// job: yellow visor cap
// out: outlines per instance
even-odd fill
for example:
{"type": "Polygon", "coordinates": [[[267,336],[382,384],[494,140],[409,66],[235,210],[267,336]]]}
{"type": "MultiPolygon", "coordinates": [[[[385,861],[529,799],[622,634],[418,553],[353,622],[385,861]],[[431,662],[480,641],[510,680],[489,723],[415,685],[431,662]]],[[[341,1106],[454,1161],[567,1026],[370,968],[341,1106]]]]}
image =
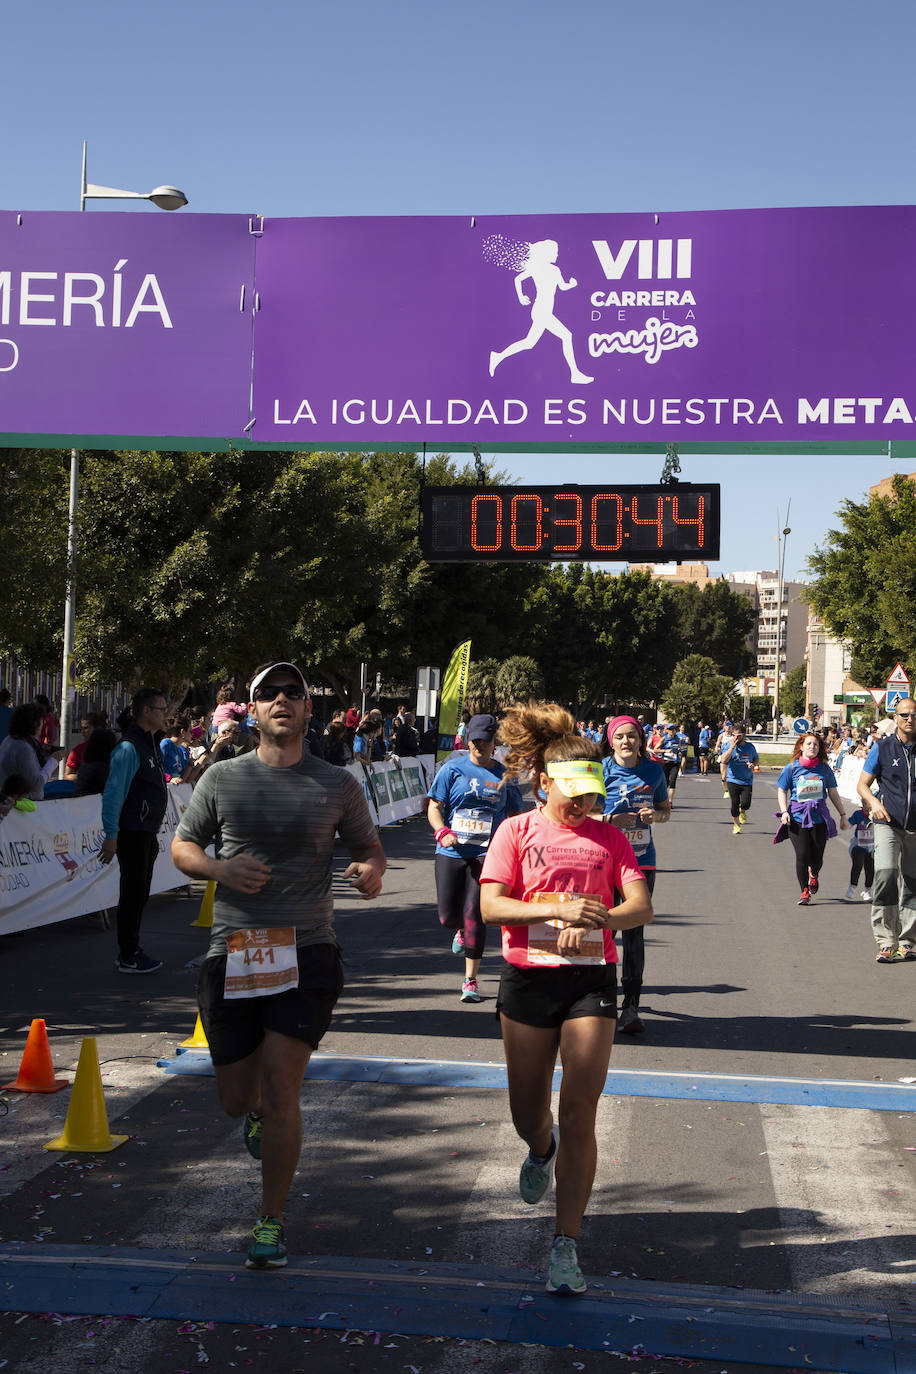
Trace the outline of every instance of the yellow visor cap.
{"type": "Polygon", "coordinates": [[[601,762],[594,760],[580,759],[548,763],[546,767],[547,774],[567,797],[573,798],[591,793],[606,796],[606,790],[601,762]]]}

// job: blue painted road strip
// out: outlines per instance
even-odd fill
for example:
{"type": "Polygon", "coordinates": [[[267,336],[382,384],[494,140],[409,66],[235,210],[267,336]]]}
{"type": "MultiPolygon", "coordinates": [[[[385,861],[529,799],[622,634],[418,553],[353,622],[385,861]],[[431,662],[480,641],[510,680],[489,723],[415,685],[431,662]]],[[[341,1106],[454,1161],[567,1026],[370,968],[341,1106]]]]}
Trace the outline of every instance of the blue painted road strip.
{"type": "Polygon", "coordinates": [[[590,1278],[588,1294],[574,1298],[547,1295],[541,1275],[511,1269],[325,1257],[293,1260],[282,1272],[256,1273],[208,1254],[112,1247],[52,1246],[45,1244],[0,1245],[0,1311],[128,1315],[157,1320],[194,1320],[437,1336],[585,1349],[630,1354],[637,1348],[653,1357],[672,1356],[854,1374],[911,1374],[916,1367],[916,1317],[845,1305],[831,1298],[590,1278]]]}
{"type": "MultiPolygon", "coordinates": [[[[610,1069],[604,1090],[606,1096],[688,1099],[916,1112],[916,1086],[890,1083],[768,1076],[680,1073],[610,1069]]],[[[498,1063],[337,1056],[317,1054],[309,1062],[308,1077],[313,1080],[390,1083],[480,1089],[506,1090],[505,1064],[498,1063]]],[[[213,1070],[208,1052],[188,1051],[157,1062],[167,1073],[212,1076],[213,1070]]],[[[559,1089],[561,1069],[555,1070],[554,1088],[559,1089]]]]}

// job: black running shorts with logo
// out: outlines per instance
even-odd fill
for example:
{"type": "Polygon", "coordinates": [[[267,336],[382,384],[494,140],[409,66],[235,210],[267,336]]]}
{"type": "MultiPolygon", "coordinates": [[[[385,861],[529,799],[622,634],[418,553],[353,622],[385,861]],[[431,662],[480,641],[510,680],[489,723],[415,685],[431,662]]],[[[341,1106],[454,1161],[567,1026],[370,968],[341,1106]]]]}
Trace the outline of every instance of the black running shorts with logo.
{"type": "Polygon", "coordinates": [[[504,964],[501,975],[496,1010],[509,1019],[525,1025],[543,1028],[559,1028],[565,1020],[595,1016],[613,1020],[617,1019],[617,979],[616,964],[525,968],[504,964]]]}
{"type": "Polygon", "coordinates": [[[226,954],[205,959],[200,969],[198,981],[198,999],[201,1017],[214,1065],[220,1067],[239,1062],[255,1051],[263,1040],[265,1031],[271,1030],[309,1044],[314,1051],[330,1024],[334,1007],[344,985],[340,953],[337,945],[323,943],[298,948],[299,986],[281,993],[251,998],[224,998],[226,954]]]}

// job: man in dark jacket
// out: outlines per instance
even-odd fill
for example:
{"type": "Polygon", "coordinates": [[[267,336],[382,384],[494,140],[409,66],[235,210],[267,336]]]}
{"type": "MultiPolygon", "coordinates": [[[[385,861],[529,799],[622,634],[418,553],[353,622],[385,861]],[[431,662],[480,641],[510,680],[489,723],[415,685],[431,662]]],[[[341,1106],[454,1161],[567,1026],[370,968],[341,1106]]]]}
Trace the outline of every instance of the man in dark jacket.
{"type": "Polygon", "coordinates": [[[874,744],[867,757],[857,785],[859,795],[874,821],[875,849],[875,875],[872,893],[871,920],[878,949],[877,962],[916,961],[916,701],[909,697],[898,698],[895,707],[896,731],[874,744]],[[871,790],[872,781],[877,781],[879,789],[876,797],[871,790]]]}
{"type": "Polygon", "coordinates": [[[162,692],[152,688],[140,688],[131,704],[132,720],[111,757],[109,774],[102,800],[102,823],[105,834],[99,858],[106,865],[117,854],[120,871],[120,892],[117,910],[117,934],[119,950],[116,971],[127,974],[153,973],[161,968],[163,962],[150,957],[140,948],[139,937],[142,915],[149,898],[155,861],[158,853],[158,833],[167,806],[167,786],[156,733],[163,729],[167,704],[162,692]]]}

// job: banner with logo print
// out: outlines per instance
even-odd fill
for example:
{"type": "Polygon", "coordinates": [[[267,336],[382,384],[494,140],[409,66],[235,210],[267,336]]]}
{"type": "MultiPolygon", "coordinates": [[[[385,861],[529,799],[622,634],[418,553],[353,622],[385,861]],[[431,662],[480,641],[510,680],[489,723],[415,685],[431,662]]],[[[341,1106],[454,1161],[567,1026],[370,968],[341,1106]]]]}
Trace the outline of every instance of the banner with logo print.
{"type": "Polygon", "coordinates": [[[365,788],[371,809],[375,811],[380,826],[423,814],[426,808],[427,782],[427,770],[433,763],[432,757],[422,758],[378,762],[364,769],[362,764],[354,763],[349,768],[365,788]]]}
{"type": "MultiPolygon", "coordinates": [[[[101,821],[101,797],[75,798],[40,802],[34,812],[11,811],[0,824],[0,934],[33,928],[117,905],[120,876],[116,860],[106,866],[99,862],[98,853],[103,836],[101,821]]],[[[173,866],[170,856],[171,840],[191,797],[191,786],[184,784],[168,787],[168,807],[158,836],[159,849],[151,892],[161,892],[186,884],[188,879],[173,866]]]]}
{"type": "Polygon", "coordinates": [[[257,283],[262,305],[255,322],[253,438],[256,442],[370,448],[375,444],[547,447],[658,441],[738,443],[916,439],[916,393],[913,389],[909,324],[916,310],[916,206],[858,206],[617,214],[315,219],[266,219],[257,248],[257,283]]]}

